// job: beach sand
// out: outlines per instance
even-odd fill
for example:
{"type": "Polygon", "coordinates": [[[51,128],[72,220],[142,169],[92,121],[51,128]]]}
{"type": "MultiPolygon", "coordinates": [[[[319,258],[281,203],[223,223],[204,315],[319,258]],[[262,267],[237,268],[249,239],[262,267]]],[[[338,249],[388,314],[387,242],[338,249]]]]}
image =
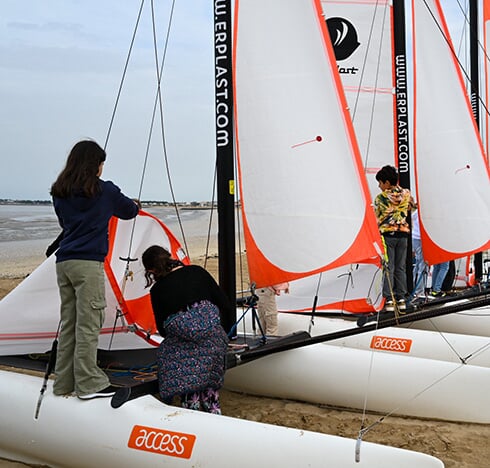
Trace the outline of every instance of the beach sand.
{"type": "MultiPolygon", "coordinates": [[[[485,425],[447,422],[390,416],[383,419],[381,415],[365,415],[364,428],[376,422],[381,421],[363,436],[363,440],[418,451],[435,456],[442,460],[447,468],[481,468],[490,466],[490,425],[485,425]]],[[[363,419],[362,413],[358,411],[326,407],[292,401],[253,396],[222,390],[221,399],[224,414],[233,417],[353,438],[357,438],[363,419]]],[[[42,255],[38,254],[24,259],[18,264],[8,268],[4,265],[0,274],[0,300],[43,260],[42,255]]],[[[215,254],[206,262],[206,267],[215,277],[217,272],[217,260],[215,254]]],[[[25,465],[0,459],[0,467],[19,467],[25,465]]],[[[204,263],[203,257],[194,258],[194,262],[200,264],[204,263]]],[[[257,447],[250,447],[250,450],[257,450],[257,447]]]]}

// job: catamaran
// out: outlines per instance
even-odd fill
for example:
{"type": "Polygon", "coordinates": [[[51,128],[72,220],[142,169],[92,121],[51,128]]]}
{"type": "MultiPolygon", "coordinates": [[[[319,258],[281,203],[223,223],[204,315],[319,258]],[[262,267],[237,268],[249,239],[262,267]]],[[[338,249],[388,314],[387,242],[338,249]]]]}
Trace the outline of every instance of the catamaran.
{"type": "MultiPolygon", "coordinates": [[[[245,237],[250,278],[259,287],[290,280],[290,294],[277,298],[280,310],[294,313],[279,313],[279,330],[282,335],[300,329],[308,331],[315,339],[308,341],[311,349],[301,351],[302,363],[288,367],[298,355],[291,352],[262,358],[230,370],[226,379],[227,388],[272,396],[302,399],[312,402],[359,408],[435,418],[485,422],[490,418],[475,407],[474,411],[454,405],[455,392],[464,395],[473,384],[466,385],[475,378],[475,385],[488,372],[463,357],[479,352],[482,360],[488,349],[488,337],[465,336],[455,333],[450,338],[463,353],[459,355],[449,348],[441,354],[430,348],[435,335],[387,328],[361,341],[343,340],[341,348],[316,343],[329,339],[328,334],[349,327],[344,319],[359,311],[380,308],[380,240],[374,220],[365,176],[366,168],[355,137],[359,133],[367,145],[366,123],[358,130],[350,121],[355,102],[345,100],[344,90],[361,89],[359,107],[373,95],[377,98],[376,67],[371,66],[367,84],[341,87],[336,60],[328,40],[315,39],[316,48],[307,42],[316,30],[295,12],[293,18],[273,20],[272,12],[261,21],[253,17],[253,3],[237,2],[235,67],[237,130],[237,146],[245,237]],[[392,378],[372,379],[371,359],[376,363],[374,367],[392,378]],[[248,34],[247,21],[254,24],[254,34],[248,34]],[[313,310],[313,319],[307,320],[301,315],[313,310]],[[258,56],[255,51],[259,42],[263,53],[258,56]],[[274,40],[264,40],[273,29],[274,40]],[[454,384],[460,375],[463,385],[454,384]],[[390,342],[391,346],[380,345],[383,341],[390,342]],[[333,78],[320,80],[320,76],[333,78]]],[[[369,17],[390,27],[392,8],[400,9],[400,2],[367,2],[361,6],[348,1],[325,1],[322,12],[336,21],[329,29],[338,32],[333,43],[344,47],[352,56],[362,50],[351,24],[364,24],[369,17]]],[[[478,212],[471,214],[476,229],[463,251],[452,251],[454,257],[487,248],[490,218],[489,191],[488,174],[466,96],[461,88],[459,94],[462,116],[473,144],[474,169],[464,177],[475,175],[478,212]]],[[[431,35],[442,20],[439,2],[413,2],[414,35],[419,40],[431,35]],[[432,8],[437,14],[430,24],[425,24],[432,8]]],[[[397,88],[407,88],[405,55],[397,55],[397,88]]],[[[395,128],[392,147],[401,144],[407,116],[400,109],[399,125],[395,128]]],[[[391,86],[381,81],[381,101],[388,96],[392,106],[381,105],[381,110],[393,112],[394,98],[385,91],[391,86]]],[[[447,31],[438,39],[446,46],[437,52],[448,57],[452,50],[447,31]]],[[[431,195],[421,192],[419,204],[429,203],[431,195]]],[[[393,150],[389,151],[384,163],[393,163],[393,150]]],[[[352,71],[359,67],[348,61],[344,68],[352,71]]],[[[479,400],[485,396],[477,390],[472,398],[479,400]]],[[[265,352],[252,352],[241,356],[259,356],[265,352]]],[[[455,310],[444,307],[439,308],[443,314],[455,310]]],[[[344,51],[339,54],[344,60],[350,56],[344,51]]],[[[472,300],[462,299],[468,309],[472,300]]],[[[279,349],[298,348],[299,343],[279,349]]],[[[451,58],[451,72],[457,73],[451,58]]],[[[353,73],[347,73],[347,80],[353,80],[353,73]]],[[[379,46],[379,56],[386,48],[379,46]]]]}
{"type": "MultiPolygon", "coordinates": [[[[427,455],[355,440],[207,414],[166,405],[152,395],[139,395],[120,380],[121,389],[116,398],[81,401],[74,396],[58,397],[53,395],[49,374],[52,358],[48,362],[45,372],[26,372],[26,366],[39,370],[32,358],[41,357],[50,347],[53,358],[57,334],[59,302],[56,286],[54,258],[50,257],[24,281],[0,302],[2,329],[0,336],[0,354],[7,369],[0,370],[1,456],[29,463],[79,467],[95,466],[201,466],[205,467],[246,466],[257,463],[257,450],[249,447],[267,447],[260,451],[260,464],[283,466],[388,467],[395,466],[441,467],[441,461],[427,455]]],[[[105,262],[107,301],[107,312],[100,338],[101,355],[110,360],[110,370],[118,369],[143,355],[147,360],[154,356],[155,347],[162,339],[155,332],[148,292],[144,287],[143,270],[139,259],[144,249],[151,244],[163,245],[184,262],[189,261],[179,242],[158,219],[143,212],[133,222],[115,221],[109,226],[110,250],[105,262]]],[[[320,30],[326,38],[318,0],[295,0],[284,10],[283,20],[290,21],[296,15],[317,27],[311,39],[316,41],[320,30]]],[[[215,3],[216,21],[223,21],[231,14],[231,6],[225,1],[215,3]]],[[[276,13],[281,11],[277,0],[269,0],[256,5],[276,13]]],[[[219,34],[217,48],[222,51],[223,36],[219,34]]],[[[118,377],[108,369],[113,381],[117,383],[118,377]]]]}

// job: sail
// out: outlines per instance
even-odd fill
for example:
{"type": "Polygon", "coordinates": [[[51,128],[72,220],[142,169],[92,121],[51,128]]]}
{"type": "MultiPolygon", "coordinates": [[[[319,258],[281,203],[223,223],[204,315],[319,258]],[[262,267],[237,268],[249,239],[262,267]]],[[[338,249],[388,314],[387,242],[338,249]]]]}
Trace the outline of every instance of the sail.
{"type": "Polygon", "coordinates": [[[420,219],[422,245],[425,259],[431,264],[436,264],[490,248],[490,176],[481,141],[473,116],[461,73],[456,60],[448,30],[439,1],[435,0],[412,0],[414,75],[414,153],[416,188],[420,219]]]}
{"type": "Polygon", "coordinates": [[[278,311],[289,312],[312,312],[314,307],[315,312],[328,312],[367,313],[380,310],[383,304],[382,287],[382,270],[375,264],[352,264],[323,272],[317,275],[305,277],[291,282],[289,293],[278,296],[277,301],[278,311]]]}
{"type": "Polygon", "coordinates": [[[490,133],[490,118],[488,114],[488,110],[490,107],[490,53],[490,2],[484,0],[483,5],[483,46],[484,52],[483,56],[484,70],[484,100],[485,104],[484,108],[485,136],[487,163],[489,165],[490,145],[489,141],[490,133]]]}
{"type": "Polygon", "coordinates": [[[348,0],[322,0],[322,5],[331,39],[337,64],[353,123],[372,199],[378,194],[379,190],[375,176],[381,167],[388,164],[395,165],[395,142],[394,111],[395,105],[393,61],[393,8],[391,0],[368,1],[348,0]]]}
{"type": "Polygon", "coordinates": [[[279,0],[237,0],[235,8],[235,33],[234,54],[237,148],[240,192],[250,279],[260,287],[304,277],[343,265],[361,261],[375,261],[381,251],[379,235],[358,147],[320,3],[316,0],[291,0],[286,5],[279,0]]]}
{"type": "MultiPolygon", "coordinates": [[[[157,344],[159,337],[151,337],[156,331],[149,295],[149,290],[145,288],[144,270],[141,261],[141,256],[145,249],[154,244],[161,245],[169,250],[174,257],[188,264],[188,260],[183,252],[177,239],[161,221],[146,212],[141,211],[136,220],[124,221],[113,218],[110,223],[109,235],[110,243],[109,251],[105,262],[106,284],[106,300],[107,304],[104,323],[100,332],[99,347],[103,349],[123,349],[140,348],[157,344]]],[[[56,279],[55,256],[51,255],[16,288],[0,301],[0,320],[2,324],[0,335],[0,355],[8,355],[47,352],[55,338],[59,321],[60,302],[56,279]]]]}

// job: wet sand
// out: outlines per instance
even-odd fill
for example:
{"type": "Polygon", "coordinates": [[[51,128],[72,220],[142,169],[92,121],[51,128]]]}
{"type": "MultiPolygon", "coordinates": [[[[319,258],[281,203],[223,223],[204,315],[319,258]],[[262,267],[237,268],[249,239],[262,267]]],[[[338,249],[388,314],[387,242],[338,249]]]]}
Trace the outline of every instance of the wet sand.
{"type": "MultiPolygon", "coordinates": [[[[390,416],[383,420],[381,415],[366,415],[363,421],[363,414],[358,411],[320,406],[292,401],[253,396],[222,390],[221,399],[224,414],[239,418],[347,437],[356,439],[362,426],[367,427],[379,421],[376,425],[363,436],[363,441],[379,443],[426,453],[437,457],[443,461],[448,468],[481,468],[490,466],[490,425],[456,423],[390,416]]],[[[7,268],[3,263],[0,275],[0,299],[4,296],[20,282],[44,258],[40,253],[24,259],[18,264],[13,264],[14,268],[7,268]]],[[[213,275],[217,274],[217,260],[215,255],[206,262],[206,267],[213,275]]],[[[25,465],[0,459],[0,467],[20,467],[25,465]]],[[[204,258],[194,258],[195,263],[204,264],[204,258]]],[[[249,450],[258,450],[252,446],[249,450]]]]}

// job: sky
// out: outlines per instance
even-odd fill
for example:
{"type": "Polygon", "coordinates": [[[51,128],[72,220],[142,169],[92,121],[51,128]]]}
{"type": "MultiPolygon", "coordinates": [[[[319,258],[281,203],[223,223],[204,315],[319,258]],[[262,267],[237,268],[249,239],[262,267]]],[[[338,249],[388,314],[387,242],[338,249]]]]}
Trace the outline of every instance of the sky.
{"type": "MultiPolygon", "coordinates": [[[[0,21],[0,199],[49,199],[49,188],[63,167],[70,149],[79,139],[93,139],[103,146],[106,139],[141,1],[137,0],[3,0],[0,21]]],[[[177,201],[206,201],[212,199],[215,156],[214,129],[213,0],[177,1],[174,8],[162,81],[165,145],[174,196],[177,201]]],[[[146,0],[107,147],[107,159],[102,178],[116,183],[126,195],[144,200],[172,200],[162,148],[161,127],[159,122],[155,127],[149,144],[149,132],[156,92],[156,74],[151,22],[150,2],[146,0]]],[[[170,0],[154,2],[160,58],[169,20],[170,0]]],[[[450,29],[460,24],[459,0],[443,0],[450,29]]]]}

